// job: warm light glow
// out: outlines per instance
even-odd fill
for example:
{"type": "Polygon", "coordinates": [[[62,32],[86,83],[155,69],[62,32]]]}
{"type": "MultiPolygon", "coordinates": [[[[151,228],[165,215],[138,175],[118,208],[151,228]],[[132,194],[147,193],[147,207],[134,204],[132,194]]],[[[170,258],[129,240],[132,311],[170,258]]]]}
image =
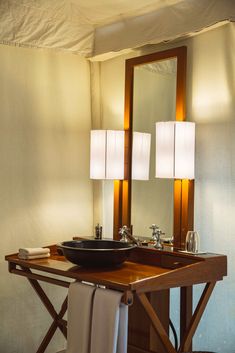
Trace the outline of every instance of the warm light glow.
{"type": "Polygon", "coordinates": [[[173,121],[171,122],[164,122],[156,123],[156,177],[161,178],[190,179],[194,179],[195,149],[195,123],[189,122],[177,122],[173,121]]]}
{"type": "Polygon", "coordinates": [[[124,131],[100,130],[91,130],[90,155],[90,179],[117,179],[119,180],[124,179],[124,131]]]}
{"type": "MultiPolygon", "coordinates": [[[[209,52],[202,58],[199,51],[195,50],[193,54],[196,54],[195,62],[198,62],[193,69],[192,91],[191,95],[192,99],[191,111],[190,114],[194,121],[201,123],[220,123],[226,121],[233,121],[233,115],[231,113],[233,98],[233,89],[231,89],[231,66],[235,59],[228,60],[226,50],[221,50],[221,47],[216,44],[216,40],[213,40],[213,50],[215,59],[211,61],[211,56],[209,52]]],[[[228,41],[224,49],[228,46],[233,43],[233,49],[232,46],[230,51],[234,53],[234,41],[228,41]]]]}
{"type": "Polygon", "coordinates": [[[148,180],[149,178],[150,153],[151,135],[152,134],[146,133],[134,132],[133,135],[132,159],[132,179],[135,180],[148,180]]]}

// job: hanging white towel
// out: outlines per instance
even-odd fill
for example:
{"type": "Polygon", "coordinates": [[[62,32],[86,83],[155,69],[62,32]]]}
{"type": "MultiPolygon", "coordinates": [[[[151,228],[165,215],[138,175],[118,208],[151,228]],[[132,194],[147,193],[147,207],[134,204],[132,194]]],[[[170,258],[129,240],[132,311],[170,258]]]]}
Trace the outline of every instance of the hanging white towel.
{"type": "Polygon", "coordinates": [[[92,327],[91,336],[91,348],[90,353],[127,353],[127,336],[128,314],[128,307],[121,302],[122,293],[116,291],[105,289],[97,289],[95,293],[93,307],[92,327]]]}
{"type": "Polygon", "coordinates": [[[82,284],[78,282],[75,282],[70,285],[68,295],[68,327],[67,348],[66,353],[89,353],[91,324],[92,311],[93,295],[95,291],[95,287],[90,285],[82,284]]]}
{"type": "Polygon", "coordinates": [[[117,349],[117,353],[125,353],[127,352],[128,334],[128,306],[122,303],[121,302],[119,309],[119,323],[118,334],[117,349]]]}

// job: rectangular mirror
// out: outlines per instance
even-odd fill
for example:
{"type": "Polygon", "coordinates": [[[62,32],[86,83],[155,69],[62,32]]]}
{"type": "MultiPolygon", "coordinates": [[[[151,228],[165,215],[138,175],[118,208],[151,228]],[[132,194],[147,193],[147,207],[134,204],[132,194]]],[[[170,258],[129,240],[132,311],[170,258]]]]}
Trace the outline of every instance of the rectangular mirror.
{"type": "Polygon", "coordinates": [[[173,219],[174,181],[171,179],[160,179],[155,178],[155,123],[158,121],[166,121],[175,120],[176,110],[176,84],[177,62],[177,58],[172,58],[161,61],[157,61],[137,66],[134,69],[133,106],[133,131],[151,133],[150,167],[149,180],[145,181],[139,180],[132,180],[131,207],[131,223],[133,226],[133,233],[138,236],[145,236],[150,234],[149,226],[153,223],[158,225],[168,238],[173,235],[173,219]]]}
{"type": "Polygon", "coordinates": [[[118,239],[118,229],[124,224],[128,226],[133,225],[133,234],[144,236],[150,236],[151,232],[147,229],[152,223],[156,223],[169,236],[174,236],[174,246],[181,247],[184,243],[187,229],[193,228],[193,194],[194,186],[193,182],[186,180],[155,179],[155,122],[175,120],[181,121],[185,120],[186,65],[187,47],[179,47],[126,60],[125,89],[125,115],[124,119],[125,139],[125,180],[116,183],[114,195],[115,199],[114,218],[114,238],[118,239]],[[151,133],[152,139],[151,146],[150,181],[131,181],[132,150],[132,139],[133,131],[151,133]]]}

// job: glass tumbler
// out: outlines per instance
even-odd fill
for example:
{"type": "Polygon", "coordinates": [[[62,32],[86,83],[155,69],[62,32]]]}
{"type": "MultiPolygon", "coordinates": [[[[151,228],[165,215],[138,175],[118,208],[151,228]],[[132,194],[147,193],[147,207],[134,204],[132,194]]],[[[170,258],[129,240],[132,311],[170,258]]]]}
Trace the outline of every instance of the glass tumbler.
{"type": "Polygon", "coordinates": [[[188,252],[194,253],[198,253],[199,249],[199,241],[200,243],[199,235],[197,231],[188,231],[186,236],[185,249],[188,252]]]}

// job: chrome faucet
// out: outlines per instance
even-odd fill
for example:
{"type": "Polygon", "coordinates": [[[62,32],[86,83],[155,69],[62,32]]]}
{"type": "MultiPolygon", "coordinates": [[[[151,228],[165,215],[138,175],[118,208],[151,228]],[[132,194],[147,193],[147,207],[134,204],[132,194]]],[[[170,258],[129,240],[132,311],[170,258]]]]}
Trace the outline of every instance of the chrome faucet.
{"type": "Polygon", "coordinates": [[[163,245],[161,243],[161,235],[166,234],[161,231],[161,229],[155,224],[153,224],[148,228],[152,229],[152,236],[151,240],[154,241],[154,246],[155,248],[160,250],[163,249],[163,245]]]}
{"type": "Polygon", "coordinates": [[[131,233],[129,228],[125,225],[121,227],[119,231],[119,234],[121,237],[120,241],[123,242],[131,242],[139,246],[140,244],[140,243],[131,233]]]}

